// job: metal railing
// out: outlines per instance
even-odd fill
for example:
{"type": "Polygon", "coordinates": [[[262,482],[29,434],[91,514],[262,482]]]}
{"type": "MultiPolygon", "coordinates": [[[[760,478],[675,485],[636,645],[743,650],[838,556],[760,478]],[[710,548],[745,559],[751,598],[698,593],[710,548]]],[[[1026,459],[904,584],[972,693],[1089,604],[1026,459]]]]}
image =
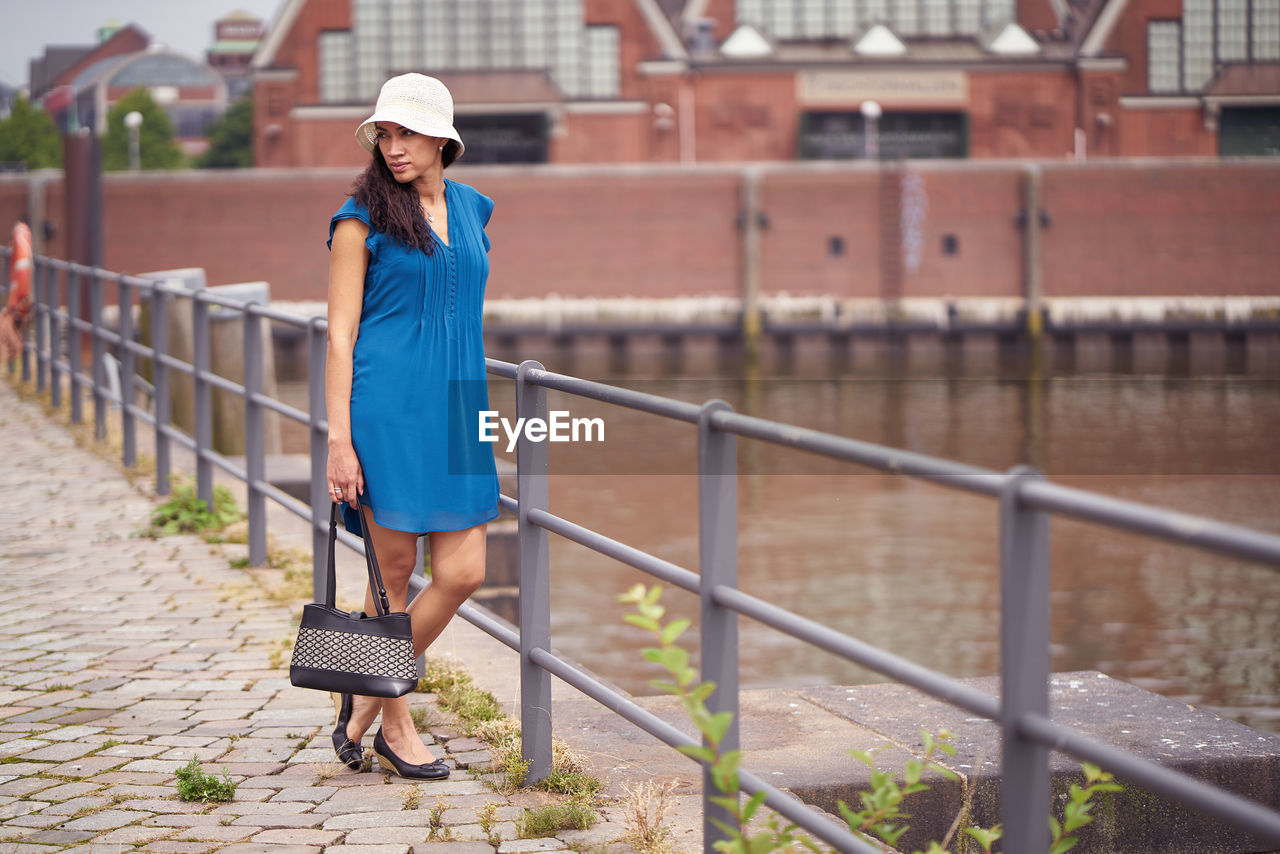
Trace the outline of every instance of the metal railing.
{"type": "MultiPolygon", "coordinates": [[[[557,677],[674,748],[697,742],[551,649],[549,535],[563,537],[699,596],[701,608],[701,680],[717,683],[707,707],[734,715],[721,749],[739,748],[738,617],[743,616],[997,723],[1002,731],[1001,813],[1004,851],[1046,851],[1050,800],[1049,751],[1098,764],[1120,777],[1280,847],[1280,812],[1100,742],[1049,720],[1049,523],[1057,515],[1280,568],[1280,536],[1057,485],[1029,467],[998,472],[739,414],[721,400],[701,406],[550,372],[537,362],[511,363],[488,360],[488,373],[515,381],[517,418],[548,418],[548,389],[691,424],[696,430],[699,483],[699,567],[694,572],[550,513],[548,495],[548,447],[522,432],[517,445],[518,500],[503,494],[499,502],[519,517],[520,630],[471,603],[458,614],[520,654],[522,754],[533,782],[551,773],[552,731],[551,676],[557,677]],[[1001,583],[1001,698],[994,698],[947,676],[747,594],[737,587],[737,444],[739,439],[765,442],[994,499],[999,503],[1001,583]]],[[[250,562],[258,566],[266,559],[266,498],[311,523],[317,591],[321,590],[328,501],[325,486],[326,430],[323,389],[326,325],[256,305],[43,257],[35,265],[33,339],[25,344],[20,371],[60,407],[62,377],[69,383],[72,421],[82,420],[81,395],[92,392],[96,435],[104,436],[110,393],[104,377],[108,345],[115,348],[120,362],[119,403],[126,466],[136,463],[136,421],[148,423],[155,432],[157,492],[168,493],[171,441],[195,452],[198,495],[211,502],[214,465],[247,484],[250,562]],[[310,412],[303,412],[262,394],[261,324],[266,319],[301,327],[307,336],[310,412]],[[266,482],[261,424],[269,410],[309,426],[312,482],[309,507],[266,482]],[[241,313],[244,330],[245,384],[234,383],[209,371],[209,311],[215,306],[241,313]],[[245,398],[246,462],[242,469],[211,449],[211,393],[215,386],[245,398]],[[195,436],[188,436],[167,423],[170,371],[192,375],[196,392],[195,436]],[[166,310],[175,298],[191,301],[194,355],[191,365],[167,355],[166,310]],[[132,312],[134,295],[149,302],[152,347],[135,342],[132,312]],[[117,286],[118,332],[103,327],[103,287],[117,286]],[[92,363],[87,373],[80,362],[79,334],[91,340],[92,363]],[[153,382],[146,386],[136,372],[138,357],[150,360],[153,382]],[[135,405],[140,387],[151,392],[149,408],[135,405]],[[81,319],[80,286],[88,293],[87,320],[81,319]],[[71,340],[64,355],[59,345],[64,334],[71,340]]],[[[743,769],[740,784],[746,793],[764,792],[766,805],[841,851],[876,853],[882,850],[743,769]]],[[[713,822],[729,818],[725,809],[710,802],[715,788],[703,766],[704,845],[707,851],[724,835],[713,822]]],[[[363,544],[342,532],[343,542],[359,552],[363,544]]]]}

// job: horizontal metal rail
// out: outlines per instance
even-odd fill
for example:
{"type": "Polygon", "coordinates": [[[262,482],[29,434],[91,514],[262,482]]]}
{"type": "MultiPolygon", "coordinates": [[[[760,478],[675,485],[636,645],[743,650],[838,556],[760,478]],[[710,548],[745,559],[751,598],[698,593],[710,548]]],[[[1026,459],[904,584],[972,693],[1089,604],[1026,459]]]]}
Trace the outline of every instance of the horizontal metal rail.
{"type": "Polygon", "coordinates": [[[701,406],[583,379],[541,370],[529,371],[528,382],[547,388],[561,391],[619,406],[690,423],[697,423],[701,406]]]}
{"type": "Polygon", "coordinates": [[[700,584],[698,575],[689,570],[608,537],[592,530],[539,509],[530,509],[528,515],[530,522],[574,542],[648,573],[659,579],[691,592],[698,592],[700,584]]]}
{"type": "Polygon", "coordinates": [[[1210,519],[1042,481],[1024,484],[1020,493],[1028,506],[1074,518],[1244,560],[1259,562],[1273,569],[1280,569],[1280,536],[1210,519]]]}
{"type": "Polygon", "coordinates": [[[970,712],[992,719],[998,718],[1000,705],[998,700],[932,670],[749,595],[736,588],[717,586],[710,593],[717,603],[785,634],[915,688],[970,712]]]}
{"type": "Polygon", "coordinates": [[[1139,758],[1128,752],[1092,740],[1071,729],[1055,724],[1044,716],[1028,715],[1018,721],[1019,730],[1045,747],[1064,752],[1078,759],[1092,762],[1121,778],[1167,796],[1209,817],[1227,821],[1239,828],[1274,842],[1280,840],[1280,813],[1262,804],[1199,781],[1184,774],[1139,758]]]}

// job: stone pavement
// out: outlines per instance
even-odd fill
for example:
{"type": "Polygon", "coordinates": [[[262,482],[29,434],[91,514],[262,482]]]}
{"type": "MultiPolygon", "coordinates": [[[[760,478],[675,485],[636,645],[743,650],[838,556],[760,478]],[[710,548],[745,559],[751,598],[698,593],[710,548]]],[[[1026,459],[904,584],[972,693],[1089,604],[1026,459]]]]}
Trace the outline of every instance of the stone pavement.
{"type": "MultiPolygon", "coordinates": [[[[286,645],[296,630],[296,609],[265,598],[250,574],[229,565],[246,547],[208,544],[198,537],[137,538],[157,500],[129,482],[111,462],[76,445],[70,433],[0,380],[0,442],[8,500],[0,507],[0,852],[89,851],[208,852],[365,852],[375,854],[416,851],[513,852],[561,850],[625,851],[620,805],[606,805],[597,826],[547,839],[516,840],[516,820],[525,807],[546,802],[551,796],[527,791],[503,796],[490,785],[488,753],[480,743],[437,725],[425,739],[458,769],[447,782],[413,784],[382,772],[354,773],[336,762],[328,740],[333,712],[327,696],[288,685],[286,645]],[[207,773],[227,773],[239,784],[233,802],[187,803],[176,797],[175,772],[195,755],[207,773]],[[496,846],[480,822],[484,810],[491,810],[496,846]],[[441,803],[443,834],[429,826],[441,803]]],[[[516,661],[509,653],[504,669],[514,672],[516,661]]],[[[460,642],[445,636],[446,649],[460,642]]]]}

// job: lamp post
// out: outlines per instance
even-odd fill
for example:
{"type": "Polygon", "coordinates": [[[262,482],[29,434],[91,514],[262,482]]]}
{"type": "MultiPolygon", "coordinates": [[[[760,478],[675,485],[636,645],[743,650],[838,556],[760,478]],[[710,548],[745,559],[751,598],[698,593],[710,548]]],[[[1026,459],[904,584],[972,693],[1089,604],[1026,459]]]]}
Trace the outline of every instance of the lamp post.
{"type": "Polygon", "coordinates": [[[882,109],[878,102],[871,100],[866,100],[859,107],[864,120],[864,159],[875,160],[879,158],[878,121],[882,115],[882,109]]]}
{"type": "Polygon", "coordinates": [[[137,111],[131,111],[125,115],[123,121],[128,133],[129,167],[131,171],[140,171],[140,128],[143,122],[143,115],[137,111]]]}

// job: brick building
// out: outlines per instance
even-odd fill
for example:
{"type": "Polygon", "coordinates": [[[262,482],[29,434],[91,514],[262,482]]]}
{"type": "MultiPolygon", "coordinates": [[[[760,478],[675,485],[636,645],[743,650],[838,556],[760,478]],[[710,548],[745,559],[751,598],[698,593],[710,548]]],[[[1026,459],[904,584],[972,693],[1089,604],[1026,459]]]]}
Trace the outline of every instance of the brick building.
{"type": "Polygon", "coordinates": [[[214,26],[215,40],[206,53],[206,62],[219,73],[227,83],[228,97],[233,100],[252,90],[251,62],[253,57],[265,35],[265,26],[262,20],[243,10],[236,10],[217,20],[214,26]]]}
{"type": "Polygon", "coordinates": [[[453,89],[470,162],[687,162],[850,158],[864,156],[869,142],[888,157],[1064,157],[1280,153],[1280,0],[655,0],[286,0],[254,60],[256,162],[262,166],[356,165],[364,158],[349,138],[387,76],[413,70],[437,75],[453,89]]]}

